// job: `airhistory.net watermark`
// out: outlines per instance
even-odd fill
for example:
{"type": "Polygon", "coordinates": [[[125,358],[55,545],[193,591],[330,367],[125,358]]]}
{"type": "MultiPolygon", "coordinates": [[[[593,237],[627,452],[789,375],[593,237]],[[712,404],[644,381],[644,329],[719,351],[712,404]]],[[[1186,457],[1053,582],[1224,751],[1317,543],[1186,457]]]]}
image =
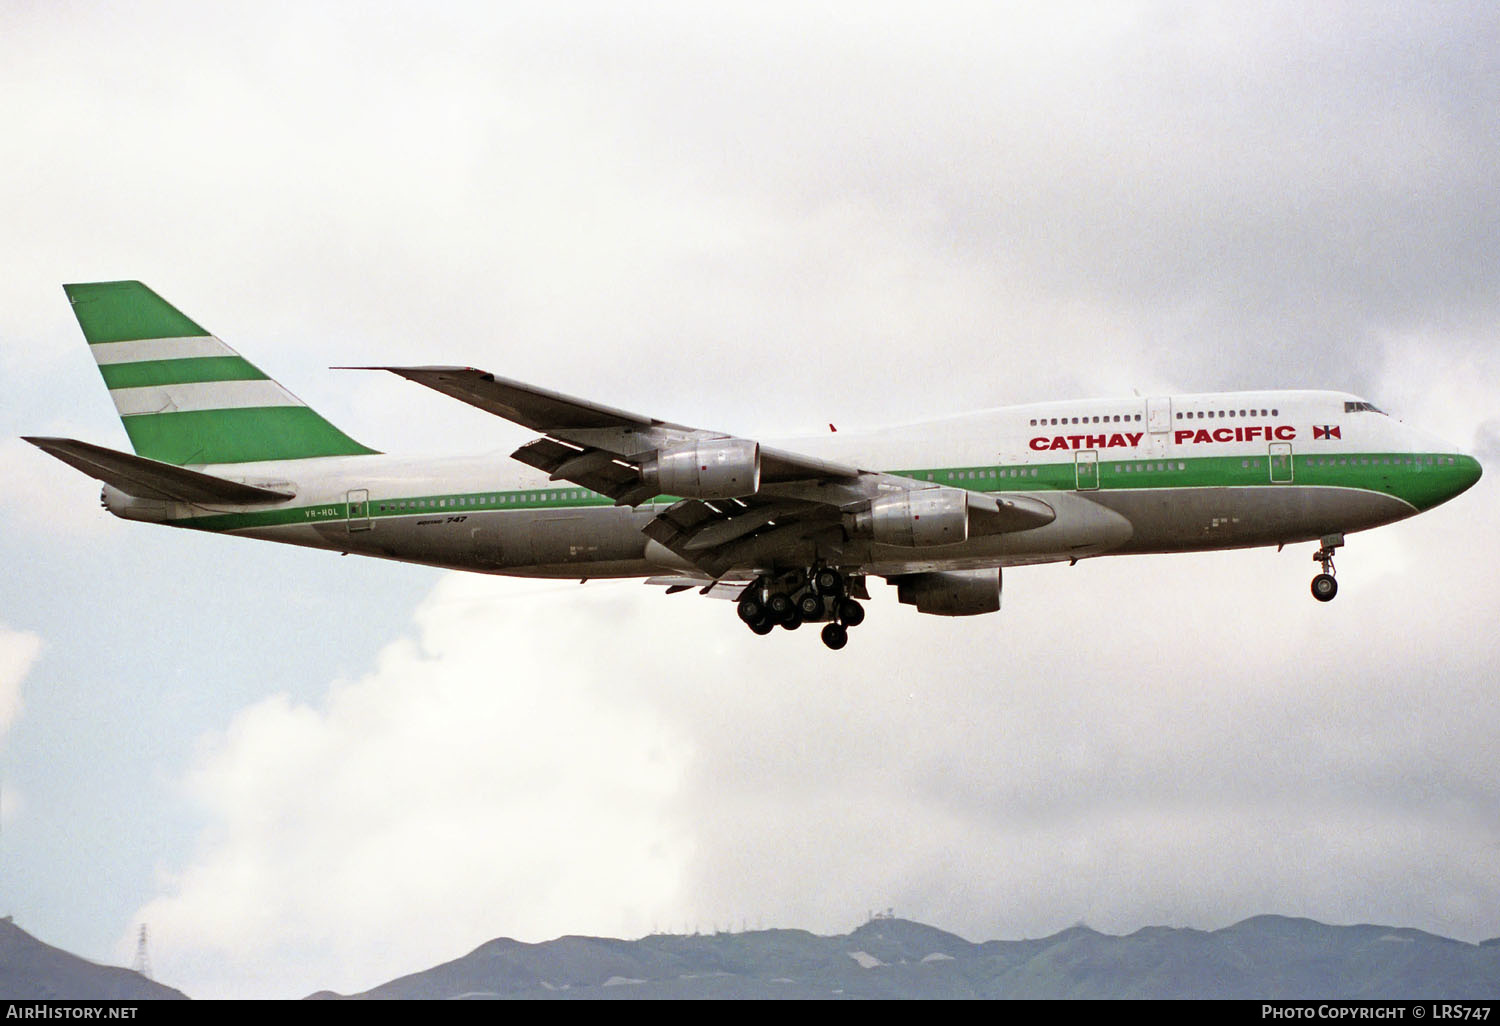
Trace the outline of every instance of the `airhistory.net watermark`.
{"type": "Polygon", "coordinates": [[[11,1003],[6,1006],[5,1019],[53,1020],[58,1019],[135,1019],[139,1006],[94,1005],[90,1004],[66,1005],[47,1003],[11,1003]]]}

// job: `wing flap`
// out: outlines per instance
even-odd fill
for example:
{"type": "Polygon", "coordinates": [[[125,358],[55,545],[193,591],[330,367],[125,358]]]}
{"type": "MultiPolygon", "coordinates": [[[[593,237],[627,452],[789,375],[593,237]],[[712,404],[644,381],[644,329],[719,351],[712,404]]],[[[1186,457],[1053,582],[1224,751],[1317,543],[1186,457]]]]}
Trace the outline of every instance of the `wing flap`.
{"type": "Polygon", "coordinates": [[[130,495],[140,498],[195,503],[246,505],[280,502],[294,497],[294,493],[249,485],[146,458],[71,439],[43,437],[23,437],[27,441],[63,462],[130,495]]]}
{"type": "Polygon", "coordinates": [[[705,500],[687,499],[676,502],[658,515],[642,529],[649,538],[713,576],[725,573],[754,557],[750,548],[772,540],[788,546],[797,544],[815,532],[838,531],[839,514],[835,508],[819,502],[752,500],[705,500]]]}
{"type": "Polygon", "coordinates": [[[694,590],[711,598],[737,600],[750,582],[741,580],[716,580],[686,576],[661,576],[649,578],[644,582],[648,585],[666,587],[666,594],[675,594],[690,590],[694,590]]]}
{"type": "Polygon", "coordinates": [[[857,467],[807,456],[783,450],[762,446],[761,451],[762,481],[766,483],[779,483],[817,479],[834,479],[849,480],[859,478],[863,472],[857,467]]]}
{"type": "MultiPolygon", "coordinates": [[[[597,449],[584,449],[547,438],[540,438],[523,445],[511,454],[514,459],[547,473],[551,480],[566,480],[618,500],[642,487],[640,474],[635,468],[618,462],[613,454],[597,449]]],[[[655,489],[647,489],[651,494],[643,497],[649,498],[655,495],[655,489]]]]}

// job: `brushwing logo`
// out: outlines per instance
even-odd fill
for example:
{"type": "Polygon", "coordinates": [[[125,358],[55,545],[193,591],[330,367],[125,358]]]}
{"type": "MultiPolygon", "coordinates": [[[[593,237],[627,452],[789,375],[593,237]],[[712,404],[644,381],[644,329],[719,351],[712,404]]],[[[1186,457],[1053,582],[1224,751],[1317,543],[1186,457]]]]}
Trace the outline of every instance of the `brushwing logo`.
{"type": "Polygon", "coordinates": [[[1341,429],[1339,425],[1314,426],[1313,431],[1313,440],[1332,439],[1341,439],[1341,429]]]}

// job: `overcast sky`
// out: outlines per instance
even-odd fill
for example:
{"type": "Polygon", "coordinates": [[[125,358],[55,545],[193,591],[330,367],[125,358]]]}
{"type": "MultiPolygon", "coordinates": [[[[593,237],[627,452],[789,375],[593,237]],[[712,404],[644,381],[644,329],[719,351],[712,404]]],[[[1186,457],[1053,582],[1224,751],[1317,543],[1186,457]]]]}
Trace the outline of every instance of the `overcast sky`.
{"type": "Polygon", "coordinates": [[[129,964],[139,923],[149,923],[156,977],[197,997],[355,991],[459,955],[489,938],[779,925],[842,933],[883,907],[975,939],[1037,937],[1081,921],[1113,933],[1161,924],[1215,929],[1260,912],[1411,926],[1473,942],[1500,934],[1500,583],[1500,213],[1493,172],[1500,164],[1500,10],[1492,4],[787,5],[617,4],[12,4],[0,18],[0,474],[0,821],[0,911],[44,940],[92,959],[129,964]],[[1346,388],[1478,455],[1490,471],[1474,490],[1421,518],[1349,538],[1334,604],[1308,595],[1312,548],[1107,560],[1008,571],[1003,613],[958,621],[917,615],[877,583],[868,623],[835,655],[810,631],[754,638],[725,604],[639,585],[511,582],[120,522],[99,509],[97,484],[16,439],[55,433],[129,447],[59,285],[141,278],[361,441],[392,452],[510,452],[525,432],[402,380],[327,370],[342,363],[465,363],[656,416],[768,438],[930,417],[1013,401],[1243,388],[1346,388]]]}

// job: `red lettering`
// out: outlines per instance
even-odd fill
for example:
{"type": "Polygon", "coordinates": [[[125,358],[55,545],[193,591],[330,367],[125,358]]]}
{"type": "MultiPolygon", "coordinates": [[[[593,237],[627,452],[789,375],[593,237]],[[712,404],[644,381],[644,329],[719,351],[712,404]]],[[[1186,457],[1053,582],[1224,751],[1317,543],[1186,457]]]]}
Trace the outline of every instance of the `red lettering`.
{"type": "Polygon", "coordinates": [[[1107,440],[1107,436],[1103,435],[1089,435],[1087,438],[1087,448],[1098,448],[1105,447],[1107,440]]]}
{"type": "Polygon", "coordinates": [[[1214,429],[1212,433],[1214,441],[1219,442],[1229,442],[1234,440],[1233,432],[1230,428],[1224,427],[1214,429]]]}
{"type": "Polygon", "coordinates": [[[1198,429],[1195,433],[1193,439],[1194,444],[1207,443],[1211,443],[1212,439],[1209,433],[1206,429],[1198,429]]]}
{"type": "Polygon", "coordinates": [[[1275,428],[1275,438],[1279,441],[1290,441],[1295,439],[1296,435],[1296,431],[1294,427],[1286,425],[1282,425],[1275,428]]]}
{"type": "Polygon", "coordinates": [[[1121,434],[1112,434],[1109,438],[1107,445],[1110,447],[1120,447],[1128,445],[1121,434]]]}
{"type": "MultiPolygon", "coordinates": [[[[1174,444],[1185,444],[1193,437],[1193,431],[1189,429],[1187,430],[1179,430],[1175,432],[1174,444]]],[[[1132,444],[1138,444],[1139,435],[1134,435],[1132,444]]]]}
{"type": "Polygon", "coordinates": [[[1074,449],[1082,448],[1081,444],[1085,436],[1081,435],[1066,436],[1074,449]]]}
{"type": "Polygon", "coordinates": [[[1129,440],[1128,443],[1131,446],[1137,446],[1143,436],[1143,433],[1128,433],[1125,437],[1129,440]]]}
{"type": "Polygon", "coordinates": [[[1068,448],[1067,440],[1061,436],[1057,436],[1053,438],[1049,447],[1051,450],[1066,449],[1068,448]]]}
{"type": "Polygon", "coordinates": [[[1048,440],[1044,437],[1034,437],[1029,442],[1030,448],[1035,451],[1042,451],[1048,449],[1048,440]]]}
{"type": "Polygon", "coordinates": [[[1252,426],[1245,429],[1245,441],[1253,441],[1259,438],[1263,437],[1264,428],[1260,426],[1252,426]]]}

